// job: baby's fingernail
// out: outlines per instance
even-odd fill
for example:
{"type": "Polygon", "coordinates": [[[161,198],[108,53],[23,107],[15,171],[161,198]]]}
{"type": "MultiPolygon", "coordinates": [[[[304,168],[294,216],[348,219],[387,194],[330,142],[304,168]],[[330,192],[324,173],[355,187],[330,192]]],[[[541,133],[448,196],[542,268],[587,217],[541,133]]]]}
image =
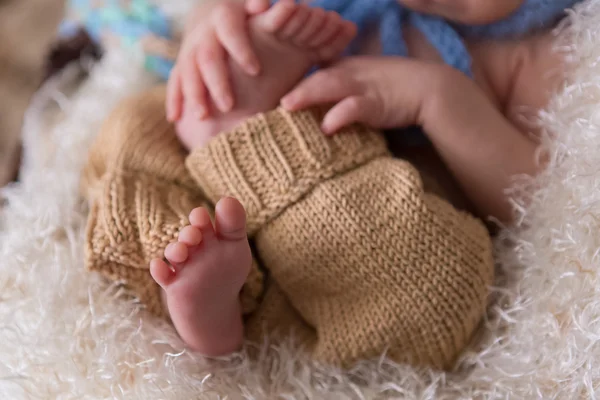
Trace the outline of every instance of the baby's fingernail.
{"type": "Polygon", "coordinates": [[[260,71],[260,67],[257,61],[253,60],[254,61],[248,61],[247,64],[247,71],[253,76],[254,76],[258,75],[260,71]]]}
{"type": "Polygon", "coordinates": [[[198,106],[195,112],[195,117],[200,120],[206,117],[206,109],[202,106],[198,106]]]}

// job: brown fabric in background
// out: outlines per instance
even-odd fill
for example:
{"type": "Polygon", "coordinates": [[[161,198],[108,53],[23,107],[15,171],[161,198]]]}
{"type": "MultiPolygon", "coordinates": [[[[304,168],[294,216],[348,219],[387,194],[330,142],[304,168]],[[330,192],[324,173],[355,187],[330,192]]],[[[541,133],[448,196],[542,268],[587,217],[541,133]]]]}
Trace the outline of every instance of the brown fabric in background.
{"type": "Polygon", "coordinates": [[[2,0],[0,4],[0,187],[13,180],[16,174],[20,157],[20,140],[23,117],[33,94],[37,89],[45,74],[46,58],[56,37],[57,28],[64,13],[64,0],[2,0]]]}

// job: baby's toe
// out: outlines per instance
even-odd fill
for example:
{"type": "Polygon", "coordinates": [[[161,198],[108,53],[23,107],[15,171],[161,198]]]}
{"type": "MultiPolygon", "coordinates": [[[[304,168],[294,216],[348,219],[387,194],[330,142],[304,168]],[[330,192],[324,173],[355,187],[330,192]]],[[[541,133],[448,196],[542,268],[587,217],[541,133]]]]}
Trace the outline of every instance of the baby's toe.
{"type": "Polygon", "coordinates": [[[281,29],[278,34],[281,39],[290,39],[296,35],[302,29],[309,19],[310,15],[310,11],[309,7],[303,4],[298,4],[296,10],[281,29]]]}
{"type": "Polygon", "coordinates": [[[168,264],[164,260],[160,259],[153,259],[150,263],[150,273],[153,278],[160,286],[164,288],[169,285],[175,276],[174,272],[173,272],[168,264]]]}
{"type": "Polygon", "coordinates": [[[309,19],[301,30],[294,39],[294,43],[299,46],[306,46],[317,33],[322,30],[326,20],[326,11],[320,8],[311,9],[311,14],[309,19]]]}
{"type": "Polygon", "coordinates": [[[189,253],[188,248],[185,243],[179,242],[175,242],[168,245],[165,250],[164,254],[168,261],[173,264],[177,264],[185,262],[187,260],[189,253]]]}
{"type": "Polygon", "coordinates": [[[191,225],[201,231],[208,228],[213,226],[211,220],[210,215],[207,209],[203,207],[198,207],[193,209],[189,215],[189,220],[191,225]]]}
{"type": "Polygon", "coordinates": [[[212,242],[216,239],[216,237],[213,225],[211,218],[207,209],[202,207],[193,209],[189,216],[190,225],[200,231],[202,237],[201,238],[204,246],[210,246],[212,242]]]}
{"type": "Polygon", "coordinates": [[[338,13],[336,13],[331,11],[326,13],[325,20],[324,24],[322,29],[310,39],[308,45],[313,48],[317,49],[328,44],[328,43],[334,39],[340,29],[342,20],[338,13]]]}
{"type": "Polygon", "coordinates": [[[241,203],[236,199],[231,197],[227,197],[222,199],[217,203],[215,211],[216,230],[219,237],[228,240],[239,240],[246,239],[246,213],[241,203]]]}
{"type": "Polygon", "coordinates": [[[352,23],[348,21],[340,21],[340,25],[338,30],[335,34],[321,49],[317,51],[323,61],[329,61],[338,57],[351,42],[356,34],[356,26],[352,23]]]}
{"type": "Polygon", "coordinates": [[[190,225],[185,227],[180,230],[178,237],[178,241],[188,246],[197,246],[202,240],[202,234],[199,229],[195,227],[190,225]]]}

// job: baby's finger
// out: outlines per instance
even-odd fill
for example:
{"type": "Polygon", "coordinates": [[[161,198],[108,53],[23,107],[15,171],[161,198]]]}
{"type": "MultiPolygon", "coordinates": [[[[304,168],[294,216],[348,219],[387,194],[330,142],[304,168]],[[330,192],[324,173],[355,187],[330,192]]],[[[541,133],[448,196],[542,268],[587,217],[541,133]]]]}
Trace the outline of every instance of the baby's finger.
{"type": "Polygon", "coordinates": [[[217,108],[222,112],[228,112],[234,106],[234,101],[231,87],[229,79],[229,67],[226,61],[226,56],[224,48],[217,43],[212,46],[208,46],[198,53],[198,63],[201,67],[201,71],[204,82],[217,108]]]}
{"type": "Polygon", "coordinates": [[[183,105],[183,94],[181,84],[181,78],[179,70],[176,65],[172,70],[167,84],[166,112],[168,121],[173,122],[177,120],[181,117],[183,105]]]}
{"type": "Polygon", "coordinates": [[[194,57],[189,57],[183,61],[182,66],[181,87],[182,85],[186,104],[196,111],[200,119],[207,115],[207,110],[205,98],[205,87],[202,81],[202,78],[194,57]]]}
{"type": "Polygon", "coordinates": [[[270,4],[269,0],[246,0],[245,5],[246,12],[247,12],[252,15],[259,14],[265,11],[269,8],[270,4]]]}
{"type": "Polygon", "coordinates": [[[331,61],[341,54],[344,51],[347,44],[350,41],[355,37],[357,32],[357,28],[355,24],[349,21],[345,21],[341,29],[335,39],[331,41],[325,46],[320,50],[319,55],[323,61],[331,61]]]}
{"type": "Polygon", "coordinates": [[[346,78],[342,72],[334,67],[328,69],[319,71],[300,82],[295,88],[281,99],[281,103],[282,107],[290,111],[295,111],[316,105],[336,102],[352,95],[356,94],[357,90],[356,84],[351,80],[346,78]]]}
{"type": "Polygon", "coordinates": [[[343,100],[330,109],[324,118],[322,123],[321,128],[326,135],[331,135],[335,133],[340,129],[354,123],[358,122],[369,123],[378,111],[372,109],[371,104],[365,97],[357,96],[352,96],[343,100]]]}
{"type": "Polygon", "coordinates": [[[224,11],[216,13],[217,23],[215,23],[217,36],[220,42],[234,61],[239,64],[246,73],[252,76],[257,75],[260,71],[260,64],[251,43],[247,29],[246,16],[242,13],[224,11]]]}

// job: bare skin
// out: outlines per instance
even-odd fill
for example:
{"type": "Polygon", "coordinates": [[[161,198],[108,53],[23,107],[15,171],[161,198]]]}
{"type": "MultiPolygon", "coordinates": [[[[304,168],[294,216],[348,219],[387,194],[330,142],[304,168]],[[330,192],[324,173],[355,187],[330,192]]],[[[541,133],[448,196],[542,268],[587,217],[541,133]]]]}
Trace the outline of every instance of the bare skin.
{"type": "Polygon", "coordinates": [[[341,19],[337,14],[327,13],[320,9],[315,9],[285,1],[278,4],[268,11],[253,18],[250,22],[250,38],[256,49],[257,56],[263,61],[260,75],[250,78],[235,62],[225,67],[230,70],[230,80],[236,105],[228,111],[221,111],[214,103],[208,102],[207,115],[198,114],[198,104],[192,101],[184,100],[182,116],[176,123],[179,138],[189,150],[203,145],[215,135],[232,128],[239,123],[258,112],[270,110],[277,106],[281,97],[302,78],[312,65],[331,59],[340,54],[352,39],[356,32],[354,25],[341,19]],[[330,27],[328,32],[319,28],[326,24],[330,27]]]}
{"type": "Polygon", "coordinates": [[[516,10],[525,0],[419,0],[400,0],[399,2],[411,9],[424,13],[439,16],[452,21],[475,25],[482,24],[487,24],[504,18],[516,10]]]}
{"type": "MultiPolygon", "coordinates": [[[[236,199],[224,198],[216,205],[214,226],[206,209],[196,208],[189,215],[190,224],[180,231],[178,241],[170,244],[165,250],[164,255],[167,261],[156,259],[151,262],[150,269],[152,276],[163,289],[170,316],[179,334],[189,347],[206,355],[217,356],[232,352],[240,348],[243,338],[243,328],[239,294],[250,270],[252,259],[245,226],[245,211],[236,199]]],[[[355,33],[355,26],[338,18],[331,19],[322,11],[286,1],[252,18],[249,24],[250,36],[261,63],[263,74],[251,79],[236,65],[231,66],[231,79],[237,99],[233,110],[223,113],[215,107],[211,110],[211,118],[200,119],[193,105],[184,108],[182,117],[178,123],[179,138],[190,149],[202,146],[215,135],[236,125],[258,112],[270,110],[277,105],[281,97],[303,77],[312,65],[337,55],[349,44],[355,33]],[[334,26],[333,33],[323,36],[319,25],[326,22],[334,26]]]]}
{"type": "MultiPolygon", "coordinates": [[[[437,52],[418,31],[409,28],[405,33],[411,55],[416,60],[388,57],[354,57],[346,59],[307,78],[282,99],[282,104],[286,109],[297,110],[317,104],[335,104],[324,120],[322,128],[327,133],[333,133],[349,123],[360,122],[376,128],[388,128],[421,125],[434,146],[435,153],[428,147],[406,149],[402,156],[426,168],[442,180],[444,176],[458,184],[446,187],[456,206],[470,208],[484,218],[492,217],[508,224],[512,219],[512,208],[505,194],[515,175],[523,174],[534,175],[543,167],[543,160],[537,157],[539,128],[534,122],[537,111],[546,105],[550,95],[562,85],[564,67],[561,56],[552,51],[553,35],[549,32],[513,41],[474,41],[467,43],[473,60],[474,80],[470,79],[444,65],[437,52]]],[[[380,54],[376,42],[366,41],[365,53],[380,54]]]]}
{"type": "Polygon", "coordinates": [[[208,356],[218,356],[235,351],[241,346],[243,338],[243,328],[239,298],[239,293],[250,271],[252,256],[245,229],[245,211],[237,200],[230,198],[224,198],[216,205],[214,226],[206,209],[198,208],[192,210],[189,217],[190,225],[183,228],[179,234],[178,241],[170,244],[165,250],[165,258],[169,261],[170,266],[160,259],[151,260],[150,268],[151,274],[164,290],[167,306],[172,320],[179,334],[188,346],[208,356]]]}
{"type": "MultiPolygon", "coordinates": [[[[408,29],[406,35],[412,59],[398,59],[386,57],[354,57],[343,60],[297,84],[311,64],[328,59],[347,44],[354,32],[353,28],[326,19],[330,33],[336,25],[339,32],[316,50],[301,32],[300,26],[319,26],[318,22],[287,25],[287,29],[270,26],[261,10],[267,7],[259,0],[253,0],[249,31],[249,37],[225,44],[198,42],[202,53],[216,56],[197,70],[180,68],[171,81],[167,109],[172,120],[176,121],[181,140],[190,149],[203,145],[214,136],[257,112],[270,110],[279,103],[292,110],[325,103],[334,105],[324,122],[323,130],[331,135],[348,123],[361,122],[376,128],[398,127],[416,124],[423,126],[438,153],[468,199],[483,216],[491,215],[510,222],[510,208],[503,194],[514,174],[535,174],[539,166],[535,159],[536,150],[535,127],[529,126],[521,116],[523,107],[536,110],[545,105],[549,94],[562,80],[560,59],[550,51],[552,37],[548,34],[517,41],[468,43],[474,62],[475,79],[471,80],[443,65],[437,53],[418,32],[408,29]],[[237,47],[240,51],[225,64],[226,53],[237,47]],[[180,85],[184,80],[198,85],[180,85]],[[256,93],[261,93],[258,104],[256,93]]],[[[152,260],[151,269],[153,277],[163,288],[171,317],[180,335],[191,348],[207,355],[222,355],[239,349],[244,335],[238,295],[250,268],[250,254],[245,232],[244,210],[236,200],[227,198],[217,204],[215,226],[211,223],[205,210],[195,209],[190,216],[190,225],[180,232],[179,240],[164,251],[172,268],[162,260],[152,260]]],[[[471,9],[465,14],[487,19],[501,18],[519,5],[522,0],[507,1],[500,7],[497,1],[448,1],[444,9],[447,18],[457,12],[457,6],[488,5],[490,9],[471,9]]],[[[444,3],[406,0],[406,5],[433,7],[444,3]]],[[[241,23],[235,7],[231,6],[233,21],[241,23]]],[[[297,7],[291,15],[305,13],[297,7]]],[[[418,151],[413,149],[411,156],[418,157],[418,151]]]]}

